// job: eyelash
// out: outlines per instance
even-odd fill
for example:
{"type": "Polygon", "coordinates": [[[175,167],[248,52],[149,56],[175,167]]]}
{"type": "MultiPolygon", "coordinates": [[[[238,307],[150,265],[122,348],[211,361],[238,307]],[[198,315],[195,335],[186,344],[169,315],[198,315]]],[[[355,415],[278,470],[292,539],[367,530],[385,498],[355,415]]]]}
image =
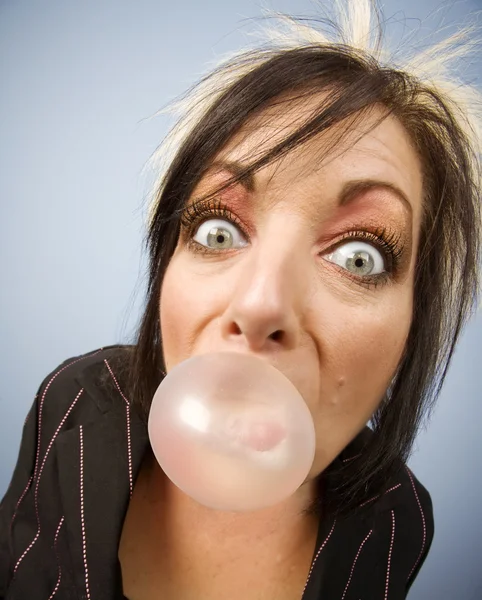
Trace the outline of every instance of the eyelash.
{"type": "Polygon", "coordinates": [[[195,230],[206,220],[216,217],[228,220],[239,228],[245,237],[249,237],[245,231],[243,224],[237,216],[225,205],[221,201],[206,199],[187,206],[183,210],[180,221],[184,236],[186,237],[189,248],[195,252],[206,254],[220,253],[219,251],[213,250],[199,244],[192,239],[195,230]]]}
{"type": "Polygon", "coordinates": [[[388,283],[395,278],[399,271],[404,250],[400,234],[398,234],[385,228],[378,228],[373,231],[361,230],[355,231],[351,231],[345,234],[332,245],[333,250],[346,241],[359,241],[368,242],[375,246],[383,255],[386,265],[386,271],[380,274],[364,276],[357,276],[345,270],[347,276],[361,283],[367,287],[376,287],[381,284],[388,283]]]}
{"type": "MultiPolygon", "coordinates": [[[[323,254],[333,251],[345,241],[364,241],[373,244],[383,255],[388,269],[383,273],[371,276],[359,276],[346,272],[347,276],[368,287],[376,287],[394,278],[399,270],[404,248],[400,235],[385,228],[379,228],[373,231],[357,230],[348,232],[335,242],[330,249],[324,251],[323,254]]],[[[209,255],[219,254],[219,250],[214,250],[200,244],[193,240],[194,231],[206,220],[217,217],[228,220],[239,228],[245,238],[249,238],[241,221],[230,209],[219,200],[205,199],[189,205],[183,209],[180,220],[182,234],[190,251],[200,254],[209,255]]]]}

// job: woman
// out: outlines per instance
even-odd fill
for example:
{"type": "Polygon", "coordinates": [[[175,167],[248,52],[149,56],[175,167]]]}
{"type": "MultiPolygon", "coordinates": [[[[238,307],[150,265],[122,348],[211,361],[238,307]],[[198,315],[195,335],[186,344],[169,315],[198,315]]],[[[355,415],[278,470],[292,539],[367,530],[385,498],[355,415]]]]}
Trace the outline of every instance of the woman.
{"type": "Polygon", "coordinates": [[[271,46],[234,56],[202,81],[180,105],[183,115],[158,155],[168,162],[157,187],[147,239],[150,256],[150,274],[146,306],[135,345],[104,348],[66,361],[43,381],[25,425],[18,462],[1,509],[0,598],[70,598],[189,599],[193,598],[316,599],[405,598],[428,553],[433,535],[433,516],[429,493],[404,464],[422,418],[438,394],[458,337],[477,298],[480,231],[480,166],[476,91],[440,79],[452,45],[400,67],[387,66],[380,39],[370,35],[369,2],[352,3],[336,43],[314,29],[286,20],[287,29],[271,46]],[[189,357],[222,350],[256,355],[274,365],[296,385],[311,412],[316,430],[316,456],[308,478],[291,498],[269,509],[244,514],[216,512],[195,503],[166,477],[152,455],[146,428],[151,399],[164,374],[189,357]],[[417,65],[429,65],[430,83],[417,65]]]}

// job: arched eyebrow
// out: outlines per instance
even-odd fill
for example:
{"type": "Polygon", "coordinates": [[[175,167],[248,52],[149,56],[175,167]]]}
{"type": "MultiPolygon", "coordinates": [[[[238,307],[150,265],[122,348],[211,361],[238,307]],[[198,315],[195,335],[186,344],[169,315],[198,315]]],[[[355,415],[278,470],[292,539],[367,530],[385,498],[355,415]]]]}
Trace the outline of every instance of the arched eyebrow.
{"type": "Polygon", "coordinates": [[[412,216],[413,210],[412,205],[407,196],[401,189],[401,188],[392,182],[376,179],[369,178],[367,179],[359,179],[347,181],[343,186],[339,196],[339,206],[345,206],[358,197],[361,193],[375,189],[380,189],[388,191],[391,195],[396,197],[401,202],[408,213],[412,216]]]}
{"type": "MultiPolygon", "coordinates": [[[[339,194],[338,201],[338,206],[346,206],[356,199],[359,195],[367,191],[379,189],[387,191],[401,202],[411,217],[413,213],[412,205],[404,191],[398,186],[392,182],[373,178],[366,179],[359,179],[346,181],[339,194]]],[[[220,171],[226,171],[234,177],[239,179],[239,184],[243,186],[248,192],[254,192],[256,187],[255,180],[255,173],[244,174],[247,166],[238,161],[216,161],[211,166],[209,170],[220,171]]]]}

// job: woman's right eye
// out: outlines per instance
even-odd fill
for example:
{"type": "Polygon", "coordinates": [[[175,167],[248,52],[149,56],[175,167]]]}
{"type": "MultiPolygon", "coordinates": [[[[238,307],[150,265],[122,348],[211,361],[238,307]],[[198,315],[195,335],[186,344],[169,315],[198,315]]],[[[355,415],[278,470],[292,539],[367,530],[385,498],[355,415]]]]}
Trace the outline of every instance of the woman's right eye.
{"type": "Polygon", "coordinates": [[[222,250],[243,247],[247,245],[247,242],[237,226],[230,222],[224,219],[208,219],[199,226],[192,238],[195,242],[207,248],[214,250],[222,250]]]}

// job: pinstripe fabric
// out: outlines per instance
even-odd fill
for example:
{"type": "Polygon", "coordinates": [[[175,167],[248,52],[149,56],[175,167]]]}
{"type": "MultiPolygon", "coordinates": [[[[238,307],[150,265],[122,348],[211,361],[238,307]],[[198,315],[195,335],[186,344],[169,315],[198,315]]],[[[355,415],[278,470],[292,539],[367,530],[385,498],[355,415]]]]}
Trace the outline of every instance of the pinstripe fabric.
{"type": "MultiPolygon", "coordinates": [[[[18,460],[10,485],[0,505],[0,600],[122,600],[122,576],[117,554],[123,523],[137,474],[148,446],[147,428],[130,407],[113,363],[126,352],[124,346],[111,346],[66,361],[44,380],[25,422],[18,460]],[[101,377],[112,382],[108,390],[98,385],[101,377]]],[[[369,499],[359,514],[339,520],[325,519],[321,521],[309,576],[303,594],[303,600],[398,600],[405,598],[430,548],[434,530],[431,497],[410,470],[404,468],[385,493],[369,499]]],[[[338,459],[345,461],[353,459],[359,452],[360,443],[356,439],[338,459]]]]}

